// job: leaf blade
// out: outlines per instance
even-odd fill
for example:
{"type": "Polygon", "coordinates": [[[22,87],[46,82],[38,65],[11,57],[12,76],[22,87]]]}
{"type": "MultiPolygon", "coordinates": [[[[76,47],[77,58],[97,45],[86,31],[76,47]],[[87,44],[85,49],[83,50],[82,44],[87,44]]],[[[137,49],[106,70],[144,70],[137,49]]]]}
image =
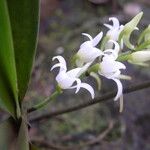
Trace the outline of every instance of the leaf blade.
{"type": "Polygon", "coordinates": [[[7,6],[7,4],[5,0],[1,0],[0,3],[0,21],[1,19],[0,26],[0,69],[0,90],[1,88],[0,95],[0,107],[4,109],[8,112],[13,116],[16,117],[16,110],[17,108],[18,115],[19,117],[20,109],[18,101],[18,96],[17,79],[16,72],[15,61],[13,45],[11,30],[9,16],[7,6]]]}
{"type": "Polygon", "coordinates": [[[37,42],[38,26],[39,20],[39,0],[20,0],[22,1],[14,0],[7,0],[10,16],[12,30],[14,42],[15,58],[17,71],[17,75],[19,94],[19,100],[22,101],[27,89],[33,64],[34,59],[35,55],[35,51],[37,42]]]}

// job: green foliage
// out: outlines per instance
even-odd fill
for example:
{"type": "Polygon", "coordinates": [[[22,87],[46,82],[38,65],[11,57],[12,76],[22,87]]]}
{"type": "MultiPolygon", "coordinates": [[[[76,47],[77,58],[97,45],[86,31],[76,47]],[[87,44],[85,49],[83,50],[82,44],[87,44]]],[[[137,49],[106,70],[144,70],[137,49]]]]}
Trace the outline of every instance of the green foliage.
{"type": "Polygon", "coordinates": [[[39,1],[37,0],[29,1],[31,0],[16,1],[18,0],[1,0],[0,3],[0,46],[0,84],[0,107],[4,109],[8,112],[15,117],[20,117],[20,110],[19,101],[22,101],[27,89],[33,63],[35,52],[37,36],[38,27],[39,13],[39,1]]]}
{"type": "Polygon", "coordinates": [[[20,113],[19,107],[18,100],[17,78],[16,73],[15,60],[14,53],[13,42],[12,38],[11,29],[8,11],[7,8],[7,4],[5,0],[1,0],[0,3],[0,107],[4,109],[10,113],[11,115],[16,116],[16,109],[17,107],[18,117],[20,113]]]}
{"type": "Polygon", "coordinates": [[[23,100],[24,95],[25,95],[30,77],[32,67],[35,53],[37,37],[38,26],[39,14],[39,0],[20,0],[22,1],[14,0],[7,0],[10,17],[11,25],[12,30],[14,47],[16,64],[17,72],[18,85],[19,93],[19,101],[23,100]]]}
{"type": "Polygon", "coordinates": [[[30,76],[34,58],[35,53],[37,36],[39,15],[39,0],[24,0],[20,1],[16,0],[0,0],[0,69],[0,108],[4,109],[11,114],[14,118],[11,117],[2,123],[0,125],[0,149],[5,150],[11,149],[18,150],[29,150],[28,133],[28,128],[25,120],[20,118],[26,118],[21,116],[21,102],[23,99],[26,92],[30,76]]]}
{"type": "Polygon", "coordinates": [[[141,12],[135,16],[132,20],[125,25],[123,30],[122,31],[119,36],[119,41],[120,43],[122,38],[123,40],[125,45],[130,49],[134,49],[134,44],[133,46],[130,42],[130,37],[132,32],[136,29],[138,29],[137,26],[137,25],[141,19],[143,14],[143,12],[141,12]]]}

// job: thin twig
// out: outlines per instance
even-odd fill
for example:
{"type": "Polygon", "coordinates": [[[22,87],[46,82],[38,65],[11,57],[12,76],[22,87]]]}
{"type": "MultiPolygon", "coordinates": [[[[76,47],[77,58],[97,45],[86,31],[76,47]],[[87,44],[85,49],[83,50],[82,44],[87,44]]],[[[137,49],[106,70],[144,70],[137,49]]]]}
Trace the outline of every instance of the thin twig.
{"type": "MultiPolygon", "coordinates": [[[[101,102],[106,101],[112,98],[116,95],[116,91],[111,92],[107,93],[102,96],[96,98],[92,100],[87,101],[74,106],[71,106],[67,108],[63,108],[59,110],[57,110],[53,112],[48,113],[41,116],[36,117],[30,120],[30,122],[32,122],[39,121],[44,119],[48,119],[55,116],[63,114],[70,112],[71,112],[81,109],[85,108],[98,103],[101,102]]],[[[129,93],[143,89],[149,88],[150,86],[150,80],[143,82],[139,84],[129,86],[129,87],[124,88],[123,93],[125,94],[129,93]]]]}
{"type": "Polygon", "coordinates": [[[56,150],[68,150],[67,147],[62,146],[54,144],[50,142],[48,142],[45,140],[40,140],[35,138],[31,140],[31,142],[40,147],[49,148],[47,149],[56,150]]]}
{"type": "Polygon", "coordinates": [[[80,149],[78,148],[84,148],[82,147],[93,145],[101,142],[108,134],[108,132],[109,134],[111,130],[112,130],[114,126],[114,122],[112,119],[109,123],[108,128],[101,133],[96,137],[93,139],[79,145],[73,147],[80,149]]]}
{"type": "Polygon", "coordinates": [[[96,144],[96,143],[100,143],[108,134],[113,129],[114,125],[114,121],[112,119],[109,123],[108,128],[101,133],[96,137],[93,139],[78,145],[69,146],[65,146],[56,144],[52,144],[52,142],[48,142],[44,140],[36,139],[35,138],[30,141],[33,143],[34,143],[39,146],[47,148],[50,148],[54,150],[75,150],[73,149],[77,150],[78,148],[78,150],[84,147],[96,144]]]}

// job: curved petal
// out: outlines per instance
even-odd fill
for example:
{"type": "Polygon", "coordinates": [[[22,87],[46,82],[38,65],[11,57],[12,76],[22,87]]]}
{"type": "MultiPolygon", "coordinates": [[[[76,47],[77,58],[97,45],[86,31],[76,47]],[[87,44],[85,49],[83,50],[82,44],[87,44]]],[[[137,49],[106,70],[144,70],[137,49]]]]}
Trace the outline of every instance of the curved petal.
{"type": "Polygon", "coordinates": [[[66,66],[62,65],[64,64],[58,63],[56,64],[53,66],[52,65],[51,71],[55,68],[60,67],[60,71],[64,70],[65,72],[66,70],[66,66]]]}
{"type": "Polygon", "coordinates": [[[99,43],[102,38],[103,34],[103,32],[100,32],[94,39],[93,37],[92,44],[94,46],[95,46],[99,43]]]}
{"type": "MultiPolygon", "coordinates": [[[[80,45],[80,49],[88,49],[94,46],[92,46],[92,41],[87,41],[85,42],[80,45]]],[[[80,51],[80,50],[79,49],[79,51],[80,51]]]]}
{"type": "Polygon", "coordinates": [[[76,93],[80,90],[81,86],[81,84],[82,84],[80,79],[78,78],[76,78],[75,81],[77,82],[76,89],[75,93],[76,93]]]}
{"type": "Polygon", "coordinates": [[[119,29],[120,24],[118,19],[115,17],[110,17],[109,20],[110,21],[114,22],[113,23],[113,28],[118,28],[119,29]]]}
{"type": "Polygon", "coordinates": [[[123,93],[123,88],[122,84],[119,79],[117,79],[113,78],[115,79],[111,79],[116,82],[118,91],[117,90],[117,94],[114,99],[115,101],[119,99],[117,98],[120,98],[123,93]]]}
{"type": "Polygon", "coordinates": [[[119,69],[126,69],[126,67],[123,63],[116,61],[115,62],[115,67],[119,69]]]}
{"type": "Polygon", "coordinates": [[[94,99],[95,94],[94,93],[94,89],[92,88],[93,87],[86,83],[81,83],[80,87],[84,88],[90,92],[92,99],[94,99]]]}
{"type": "Polygon", "coordinates": [[[56,59],[62,64],[65,66],[66,66],[66,62],[64,58],[63,57],[58,55],[59,56],[55,56],[51,59],[54,61],[56,59]]]}
{"type": "Polygon", "coordinates": [[[86,33],[82,33],[82,35],[87,36],[90,40],[91,42],[93,40],[92,36],[86,33]]]}
{"type": "Polygon", "coordinates": [[[113,26],[108,24],[104,24],[104,26],[111,30],[112,28],[113,30],[113,26]]]}

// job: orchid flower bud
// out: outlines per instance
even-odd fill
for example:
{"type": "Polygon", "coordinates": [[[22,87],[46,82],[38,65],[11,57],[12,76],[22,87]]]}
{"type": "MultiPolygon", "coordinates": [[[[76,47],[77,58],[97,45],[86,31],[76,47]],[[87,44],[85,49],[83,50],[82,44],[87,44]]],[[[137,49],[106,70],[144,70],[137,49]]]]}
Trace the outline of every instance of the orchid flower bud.
{"type": "Polygon", "coordinates": [[[135,64],[142,63],[146,63],[144,62],[150,61],[150,50],[145,50],[141,51],[133,52],[130,56],[128,61],[135,64]]]}
{"type": "Polygon", "coordinates": [[[143,12],[142,12],[138,14],[137,14],[132,20],[125,25],[123,30],[122,31],[119,36],[119,42],[121,43],[122,38],[124,43],[128,48],[133,49],[135,48],[134,45],[133,46],[130,42],[130,38],[131,34],[134,30],[138,30],[137,25],[141,19],[141,18],[143,14],[143,12]]]}

